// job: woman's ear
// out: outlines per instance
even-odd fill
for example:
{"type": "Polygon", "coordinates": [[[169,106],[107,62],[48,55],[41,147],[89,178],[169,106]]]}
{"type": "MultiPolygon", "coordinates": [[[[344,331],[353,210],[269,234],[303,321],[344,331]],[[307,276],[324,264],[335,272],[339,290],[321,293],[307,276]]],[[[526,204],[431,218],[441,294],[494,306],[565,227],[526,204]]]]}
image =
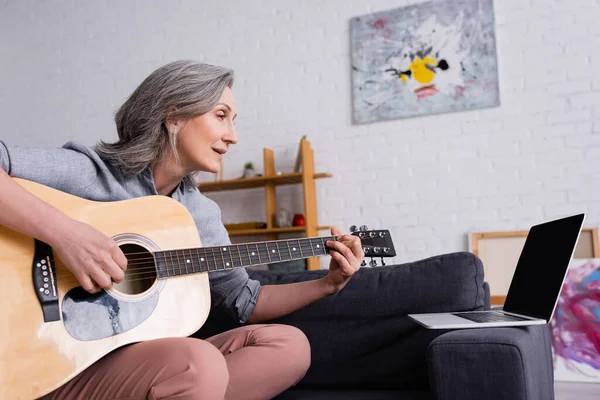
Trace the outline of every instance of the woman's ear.
{"type": "Polygon", "coordinates": [[[179,130],[184,126],[183,122],[179,119],[175,117],[176,111],[177,110],[173,107],[168,110],[168,111],[165,118],[165,127],[167,128],[168,132],[172,134],[172,133],[179,132],[179,130]]]}

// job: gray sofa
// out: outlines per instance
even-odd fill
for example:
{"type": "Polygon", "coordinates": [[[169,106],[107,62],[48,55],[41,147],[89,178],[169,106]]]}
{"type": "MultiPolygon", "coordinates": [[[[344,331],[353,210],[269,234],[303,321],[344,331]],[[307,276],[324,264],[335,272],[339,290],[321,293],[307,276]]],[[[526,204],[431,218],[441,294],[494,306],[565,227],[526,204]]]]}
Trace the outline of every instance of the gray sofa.
{"type": "MultiPolygon", "coordinates": [[[[304,331],[311,343],[312,363],[308,373],[298,385],[278,396],[279,400],[296,399],[401,399],[458,400],[471,399],[554,400],[552,360],[548,327],[474,329],[449,331],[424,329],[407,317],[409,313],[478,310],[489,309],[489,286],[485,283],[481,261],[471,253],[462,252],[438,256],[412,263],[360,269],[343,290],[273,322],[293,325],[304,331]]],[[[282,272],[249,270],[251,277],[265,284],[278,284],[316,279],[325,275],[327,271],[282,272]]],[[[226,315],[211,314],[206,324],[194,336],[203,338],[237,326],[226,315]]]]}

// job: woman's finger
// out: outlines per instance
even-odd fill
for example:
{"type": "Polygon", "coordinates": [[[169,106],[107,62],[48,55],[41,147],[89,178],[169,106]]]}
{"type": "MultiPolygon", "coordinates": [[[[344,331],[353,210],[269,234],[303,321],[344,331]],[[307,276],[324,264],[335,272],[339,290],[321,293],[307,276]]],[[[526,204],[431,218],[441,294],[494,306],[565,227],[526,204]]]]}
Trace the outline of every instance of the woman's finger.
{"type": "Polygon", "coordinates": [[[97,267],[93,267],[90,272],[90,276],[93,281],[99,286],[104,289],[109,290],[112,286],[112,280],[110,276],[101,268],[97,267]]]}
{"type": "Polygon", "coordinates": [[[112,259],[108,259],[102,267],[103,271],[108,274],[112,281],[116,283],[121,282],[124,278],[124,270],[112,259]]]}
{"type": "Polygon", "coordinates": [[[347,277],[352,276],[352,275],[355,271],[351,266],[346,258],[340,253],[335,251],[331,251],[331,257],[337,262],[340,267],[340,268],[342,275],[347,276],[347,277]]]}
{"type": "Polygon", "coordinates": [[[83,274],[77,277],[77,278],[83,289],[90,293],[97,293],[100,289],[87,274],[83,274]]]}
{"type": "Polygon", "coordinates": [[[343,254],[343,255],[349,262],[356,261],[353,253],[349,247],[343,243],[342,243],[338,241],[327,241],[327,246],[334,249],[343,254]]]}

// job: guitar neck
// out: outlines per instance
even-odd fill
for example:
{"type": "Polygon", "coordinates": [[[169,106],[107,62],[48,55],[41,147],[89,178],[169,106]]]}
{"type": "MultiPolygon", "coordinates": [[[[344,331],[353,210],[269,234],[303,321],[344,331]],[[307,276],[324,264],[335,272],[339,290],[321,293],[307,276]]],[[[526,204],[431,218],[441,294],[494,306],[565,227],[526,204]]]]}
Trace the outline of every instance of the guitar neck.
{"type": "Polygon", "coordinates": [[[327,255],[329,250],[324,243],[330,240],[337,240],[334,236],[323,237],[281,240],[208,247],[160,251],[154,253],[158,278],[164,278],[205,272],[229,270],[238,267],[248,267],[285,261],[305,259],[318,256],[327,255]]]}

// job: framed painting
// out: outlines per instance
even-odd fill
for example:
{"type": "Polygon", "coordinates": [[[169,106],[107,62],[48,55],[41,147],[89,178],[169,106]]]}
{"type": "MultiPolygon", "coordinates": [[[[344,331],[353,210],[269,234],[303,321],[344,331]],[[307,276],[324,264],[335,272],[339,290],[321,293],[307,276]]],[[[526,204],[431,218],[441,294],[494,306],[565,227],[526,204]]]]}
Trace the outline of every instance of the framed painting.
{"type": "Polygon", "coordinates": [[[407,117],[496,106],[500,104],[499,95],[493,0],[437,0],[391,10],[355,17],[351,21],[351,46],[353,89],[353,120],[357,124],[407,117]]]}

